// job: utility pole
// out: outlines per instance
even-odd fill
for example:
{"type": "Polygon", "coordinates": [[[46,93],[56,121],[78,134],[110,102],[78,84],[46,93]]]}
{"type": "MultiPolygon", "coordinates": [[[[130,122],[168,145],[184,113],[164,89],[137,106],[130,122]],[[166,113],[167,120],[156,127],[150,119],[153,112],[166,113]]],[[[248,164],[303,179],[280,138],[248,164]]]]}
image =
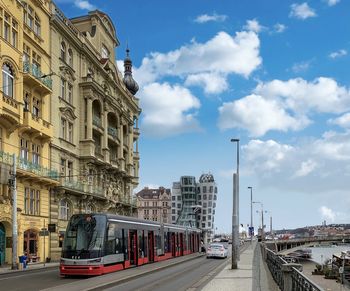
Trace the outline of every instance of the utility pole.
{"type": "Polygon", "coordinates": [[[18,269],[17,260],[17,255],[18,257],[17,250],[18,233],[17,224],[17,200],[16,179],[16,156],[17,155],[13,154],[13,166],[11,178],[12,196],[12,269],[14,270],[18,269]]]}

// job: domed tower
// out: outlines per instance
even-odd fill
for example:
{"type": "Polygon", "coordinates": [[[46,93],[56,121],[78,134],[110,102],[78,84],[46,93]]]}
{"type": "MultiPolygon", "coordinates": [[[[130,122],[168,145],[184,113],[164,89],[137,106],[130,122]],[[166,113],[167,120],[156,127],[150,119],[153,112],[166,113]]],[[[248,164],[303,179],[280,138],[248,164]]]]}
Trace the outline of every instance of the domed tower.
{"type": "Polygon", "coordinates": [[[125,59],[124,60],[124,76],[123,81],[127,89],[134,95],[136,94],[136,93],[139,89],[139,87],[136,81],[133,79],[132,74],[132,62],[129,56],[129,52],[130,52],[129,48],[127,48],[126,51],[127,54],[125,59]]]}

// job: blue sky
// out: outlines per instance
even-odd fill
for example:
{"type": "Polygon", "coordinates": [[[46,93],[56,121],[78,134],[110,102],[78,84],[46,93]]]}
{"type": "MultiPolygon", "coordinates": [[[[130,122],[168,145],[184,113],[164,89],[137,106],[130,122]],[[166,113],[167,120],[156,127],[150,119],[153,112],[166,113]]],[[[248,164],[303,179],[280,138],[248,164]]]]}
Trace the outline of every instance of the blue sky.
{"type": "MultiPolygon", "coordinates": [[[[108,14],[114,22],[121,45],[117,49],[118,64],[125,56],[126,43],[130,46],[134,69],[134,77],[141,86],[137,96],[140,100],[142,111],[139,125],[141,129],[139,148],[141,158],[140,187],[169,187],[183,175],[192,175],[198,178],[202,173],[211,172],[217,181],[219,192],[215,222],[218,232],[229,232],[231,228],[232,202],[232,174],[236,167],[235,144],[229,142],[231,138],[240,138],[240,223],[250,223],[250,192],[246,187],[253,186],[253,200],[263,202],[267,217],[272,214],[274,229],[292,228],[318,224],[325,220],[329,223],[349,223],[350,147],[350,76],[349,71],[350,29],[349,20],[350,2],[343,0],[328,0],[292,1],[268,0],[222,1],[206,0],[166,1],[162,0],[94,1],[72,1],[60,0],[56,2],[68,17],[83,15],[90,9],[99,9],[108,14]]],[[[259,225],[258,205],[254,205],[254,226],[259,225]]]]}

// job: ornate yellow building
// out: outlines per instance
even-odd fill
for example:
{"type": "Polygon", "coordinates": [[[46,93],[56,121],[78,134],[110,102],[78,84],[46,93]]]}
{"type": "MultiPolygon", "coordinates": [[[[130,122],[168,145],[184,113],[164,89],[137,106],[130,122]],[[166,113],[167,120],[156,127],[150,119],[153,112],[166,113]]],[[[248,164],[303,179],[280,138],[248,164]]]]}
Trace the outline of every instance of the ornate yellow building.
{"type": "Polygon", "coordinates": [[[50,0],[2,0],[0,4],[0,64],[2,68],[0,94],[0,264],[12,262],[12,190],[9,183],[11,168],[13,164],[13,153],[17,158],[16,166],[18,239],[18,255],[27,252],[31,261],[57,260],[60,256],[61,245],[68,219],[73,213],[106,212],[137,216],[136,204],[132,197],[133,190],[138,184],[139,159],[138,146],[139,129],[137,124],[140,111],[138,100],[135,95],[139,87],[132,77],[132,66],[128,50],[124,63],[125,71],[123,76],[116,67],[115,49],[119,44],[114,26],[108,15],[96,10],[87,15],[69,20],[50,0]],[[49,237],[42,235],[49,223],[52,227],[49,237]]]}
{"type": "Polygon", "coordinates": [[[49,194],[50,188],[58,185],[57,166],[52,165],[50,158],[50,141],[53,136],[53,127],[51,121],[51,107],[52,81],[50,75],[50,1],[22,1],[6,0],[0,2],[0,64],[2,68],[0,94],[0,162],[1,166],[0,181],[0,264],[11,263],[12,259],[12,205],[11,201],[12,193],[8,183],[9,175],[9,170],[13,163],[13,153],[16,157],[17,209],[18,231],[18,255],[27,252],[31,261],[43,260],[49,252],[48,238],[44,236],[39,236],[39,231],[46,226],[50,219],[49,194]]]}
{"type": "Polygon", "coordinates": [[[52,70],[55,74],[54,79],[52,106],[57,114],[53,114],[54,134],[51,153],[52,163],[60,165],[60,186],[52,190],[51,201],[51,223],[57,225],[57,231],[51,234],[51,257],[54,261],[59,258],[68,218],[75,213],[106,212],[137,216],[136,204],[132,197],[133,190],[138,184],[139,158],[137,144],[139,133],[137,122],[140,112],[138,100],[134,95],[138,89],[137,83],[132,79],[131,62],[128,55],[125,61],[125,77],[117,70],[115,50],[119,43],[114,25],[108,15],[96,10],[86,15],[68,20],[56,5],[52,5],[51,36],[52,70]]]}

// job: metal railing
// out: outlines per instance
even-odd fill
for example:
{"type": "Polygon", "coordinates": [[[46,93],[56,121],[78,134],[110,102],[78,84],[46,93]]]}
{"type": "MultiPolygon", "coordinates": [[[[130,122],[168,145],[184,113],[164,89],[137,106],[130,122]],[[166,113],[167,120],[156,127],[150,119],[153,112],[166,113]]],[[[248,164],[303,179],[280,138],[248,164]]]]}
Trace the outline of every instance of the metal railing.
{"type": "Polygon", "coordinates": [[[109,125],[108,130],[108,134],[115,138],[117,138],[117,129],[113,127],[110,127],[109,125]]]}
{"type": "Polygon", "coordinates": [[[305,276],[304,275],[303,273],[298,270],[294,268],[293,267],[292,278],[292,290],[309,291],[319,291],[323,290],[305,276]]]}
{"type": "Polygon", "coordinates": [[[98,126],[96,127],[102,128],[102,121],[100,117],[96,115],[93,115],[93,125],[98,126]]]}
{"type": "Polygon", "coordinates": [[[42,167],[41,165],[33,163],[27,160],[22,158],[18,158],[17,163],[17,168],[33,173],[39,176],[41,176],[55,180],[59,180],[59,176],[58,171],[46,168],[47,167],[42,167]]]}
{"type": "Polygon", "coordinates": [[[43,77],[45,75],[41,72],[40,68],[35,65],[32,64],[27,61],[26,61],[24,62],[23,63],[23,71],[30,74],[37,79],[44,85],[49,88],[52,89],[52,80],[49,76],[43,77]]]}
{"type": "Polygon", "coordinates": [[[295,267],[291,266],[291,284],[290,288],[285,289],[285,275],[283,270],[284,266],[288,265],[288,262],[280,256],[271,250],[265,247],[266,257],[266,262],[274,280],[282,291],[322,291],[324,290],[309,279],[301,272],[295,267]]]}

